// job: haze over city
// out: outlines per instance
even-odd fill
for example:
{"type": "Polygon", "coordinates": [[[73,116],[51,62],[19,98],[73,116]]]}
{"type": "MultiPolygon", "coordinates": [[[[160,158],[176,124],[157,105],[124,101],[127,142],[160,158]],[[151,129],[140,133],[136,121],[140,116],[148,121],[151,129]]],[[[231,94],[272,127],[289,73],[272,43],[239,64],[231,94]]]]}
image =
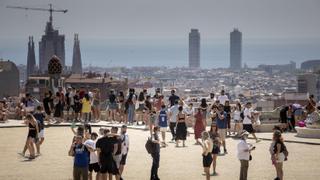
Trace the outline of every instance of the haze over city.
{"type": "Polygon", "coordinates": [[[243,34],[243,62],[251,66],[256,66],[263,63],[272,64],[285,64],[292,60],[298,63],[310,59],[317,59],[320,55],[320,38],[319,33],[320,23],[317,19],[320,15],[319,9],[320,2],[315,0],[301,1],[297,0],[269,1],[256,0],[238,1],[234,0],[218,1],[206,0],[202,1],[180,0],[171,1],[167,0],[157,1],[142,0],[128,1],[86,1],[82,0],[76,1],[46,1],[34,0],[28,1],[0,0],[0,20],[1,24],[0,43],[0,57],[10,59],[18,64],[26,64],[27,44],[28,36],[34,36],[35,42],[39,41],[45,27],[49,14],[45,12],[18,10],[5,8],[9,5],[18,6],[48,8],[48,3],[53,3],[55,9],[69,9],[66,14],[53,13],[53,24],[66,38],[66,64],[71,65],[73,33],[79,33],[84,66],[90,65],[95,66],[167,66],[171,67],[182,66],[187,66],[188,56],[188,33],[191,28],[198,28],[201,35],[201,67],[215,68],[220,67],[228,67],[229,57],[229,34],[234,28],[238,28],[243,34]]]}

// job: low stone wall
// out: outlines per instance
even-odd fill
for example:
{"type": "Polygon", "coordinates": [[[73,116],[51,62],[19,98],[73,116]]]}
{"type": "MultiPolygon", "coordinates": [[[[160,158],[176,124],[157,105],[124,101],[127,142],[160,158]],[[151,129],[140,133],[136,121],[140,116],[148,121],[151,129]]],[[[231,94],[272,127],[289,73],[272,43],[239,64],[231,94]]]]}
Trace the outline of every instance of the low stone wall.
{"type": "Polygon", "coordinates": [[[308,138],[319,138],[320,140],[320,129],[318,128],[314,128],[300,127],[296,127],[297,133],[297,137],[308,138]]]}

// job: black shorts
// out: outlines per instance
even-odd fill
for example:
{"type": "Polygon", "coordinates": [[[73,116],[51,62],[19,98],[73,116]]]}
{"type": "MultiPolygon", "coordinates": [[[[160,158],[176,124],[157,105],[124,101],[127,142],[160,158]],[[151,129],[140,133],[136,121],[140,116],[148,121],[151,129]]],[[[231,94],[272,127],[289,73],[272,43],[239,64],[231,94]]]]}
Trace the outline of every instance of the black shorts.
{"type": "Polygon", "coordinates": [[[120,165],[125,165],[126,164],[127,154],[124,155],[123,154],[120,162],[120,165]]]}
{"type": "Polygon", "coordinates": [[[92,172],[93,170],[97,173],[100,172],[100,167],[98,163],[92,163],[94,164],[89,164],[89,172],[92,172]]]}
{"type": "Polygon", "coordinates": [[[282,123],[288,123],[288,120],[285,118],[283,118],[279,121],[282,123]]]}
{"type": "Polygon", "coordinates": [[[203,167],[210,167],[213,160],[211,153],[209,153],[205,156],[204,154],[203,157],[203,167]]]}
{"type": "Polygon", "coordinates": [[[110,163],[110,161],[105,163],[102,163],[101,167],[100,165],[100,173],[104,174],[107,173],[115,175],[119,174],[119,171],[113,159],[110,163]]]}
{"type": "Polygon", "coordinates": [[[254,131],[252,124],[243,124],[243,129],[250,133],[255,133],[255,129],[254,131]]]}

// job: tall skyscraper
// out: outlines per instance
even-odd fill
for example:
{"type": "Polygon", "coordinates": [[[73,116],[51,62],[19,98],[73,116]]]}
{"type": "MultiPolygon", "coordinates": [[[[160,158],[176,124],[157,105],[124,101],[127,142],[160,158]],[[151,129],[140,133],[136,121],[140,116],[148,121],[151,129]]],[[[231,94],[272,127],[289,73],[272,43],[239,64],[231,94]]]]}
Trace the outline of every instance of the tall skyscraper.
{"type": "Polygon", "coordinates": [[[27,78],[31,75],[35,73],[36,69],[36,64],[35,53],[33,37],[31,36],[29,36],[28,48],[27,63],[27,78]]]}
{"type": "Polygon", "coordinates": [[[317,70],[316,72],[310,73],[301,74],[297,75],[297,89],[299,93],[306,93],[313,94],[316,100],[319,101],[320,99],[320,70],[317,70]]]}
{"type": "Polygon", "coordinates": [[[54,55],[58,56],[60,58],[63,69],[65,68],[65,47],[64,43],[65,39],[64,35],[59,35],[59,31],[54,29],[53,26],[52,21],[52,17],[51,15],[49,22],[47,22],[45,31],[45,35],[43,35],[41,40],[39,43],[39,68],[42,73],[47,72],[48,70],[48,63],[51,57],[54,55]]]}
{"type": "Polygon", "coordinates": [[[230,33],[230,69],[235,70],[240,70],[242,67],[242,34],[238,29],[234,29],[233,32],[230,33]]]}
{"type": "Polygon", "coordinates": [[[200,68],[200,34],[198,30],[199,29],[191,29],[191,32],[189,34],[189,68],[200,68]]]}
{"type": "Polygon", "coordinates": [[[80,42],[78,38],[78,34],[75,34],[74,37],[74,43],[73,52],[72,69],[72,73],[77,74],[82,74],[82,64],[80,48],[80,42]]]}

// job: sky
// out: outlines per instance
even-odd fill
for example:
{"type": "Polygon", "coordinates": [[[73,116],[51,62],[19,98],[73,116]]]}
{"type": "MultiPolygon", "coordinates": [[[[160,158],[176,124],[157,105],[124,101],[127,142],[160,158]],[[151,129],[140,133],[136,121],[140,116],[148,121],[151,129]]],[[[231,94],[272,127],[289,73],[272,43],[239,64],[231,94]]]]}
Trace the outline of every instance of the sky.
{"type": "Polygon", "coordinates": [[[42,35],[49,16],[47,12],[10,9],[6,8],[7,5],[47,8],[49,3],[53,4],[56,9],[68,9],[67,14],[59,13],[54,13],[54,26],[56,27],[68,37],[73,37],[73,33],[79,33],[81,38],[88,39],[184,39],[191,28],[199,28],[202,38],[219,38],[224,39],[228,38],[230,31],[235,27],[239,28],[243,33],[246,38],[257,38],[274,39],[278,38],[289,39],[293,38],[297,39],[304,38],[319,38],[320,26],[320,0],[0,0],[0,40],[15,39],[24,39],[30,35],[37,37],[42,35]]]}

